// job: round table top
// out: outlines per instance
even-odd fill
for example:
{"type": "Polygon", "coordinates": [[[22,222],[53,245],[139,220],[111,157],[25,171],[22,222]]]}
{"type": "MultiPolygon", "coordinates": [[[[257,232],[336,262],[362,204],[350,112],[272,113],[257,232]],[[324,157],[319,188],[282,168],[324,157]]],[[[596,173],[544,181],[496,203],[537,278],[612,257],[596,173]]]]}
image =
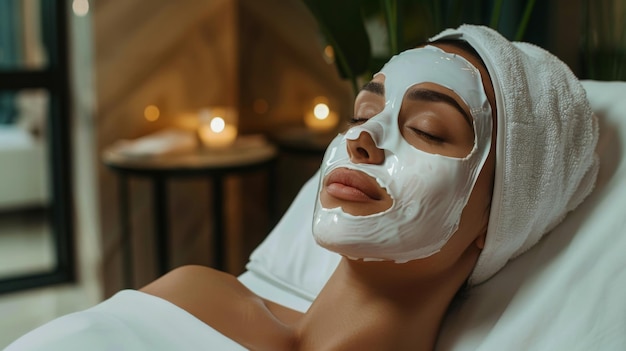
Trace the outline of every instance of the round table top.
{"type": "Polygon", "coordinates": [[[104,151],[102,157],[104,163],[108,166],[115,169],[129,171],[200,171],[204,170],[209,171],[213,170],[218,171],[256,166],[274,160],[277,156],[277,150],[275,146],[260,138],[240,138],[231,146],[223,148],[211,149],[200,146],[185,150],[165,154],[147,155],[134,155],[125,151],[123,147],[112,146],[104,151]]]}

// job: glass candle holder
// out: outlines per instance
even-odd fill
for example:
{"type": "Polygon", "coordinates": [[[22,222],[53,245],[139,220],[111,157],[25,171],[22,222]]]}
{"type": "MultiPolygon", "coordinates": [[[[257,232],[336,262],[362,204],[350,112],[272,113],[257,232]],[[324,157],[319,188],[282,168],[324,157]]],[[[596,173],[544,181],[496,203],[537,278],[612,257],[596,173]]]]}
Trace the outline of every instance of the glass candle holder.
{"type": "Polygon", "coordinates": [[[339,119],[337,113],[330,109],[328,101],[325,97],[316,97],[305,113],[304,120],[306,126],[310,131],[323,133],[332,131],[337,126],[339,119]]]}
{"type": "Polygon", "coordinates": [[[225,148],[231,146],[235,141],[238,133],[237,126],[237,113],[233,108],[217,107],[204,108],[198,112],[199,122],[198,134],[204,146],[211,149],[220,148],[225,148]]]}

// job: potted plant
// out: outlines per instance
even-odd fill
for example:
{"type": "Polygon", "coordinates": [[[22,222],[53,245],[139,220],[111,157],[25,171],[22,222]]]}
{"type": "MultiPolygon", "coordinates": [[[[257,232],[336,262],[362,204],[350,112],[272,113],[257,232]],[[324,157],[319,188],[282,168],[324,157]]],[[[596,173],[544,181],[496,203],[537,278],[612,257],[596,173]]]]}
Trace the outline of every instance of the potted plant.
{"type": "Polygon", "coordinates": [[[587,78],[599,80],[626,80],[626,23],[626,4],[620,0],[584,0],[583,5],[584,20],[583,51],[584,74],[587,78]]]}
{"type": "Polygon", "coordinates": [[[414,47],[445,28],[458,26],[462,23],[487,23],[491,27],[500,30],[503,26],[501,19],[506,12],[508,21],[505,25],[510,29],[515,17],[519,18],[512,39],[519,40],[523,37],[536,0],[520,1],[509,1],[505,4],[503,0],[488,1],[484,0],[463,1],[459,0],[339,0],[303,0],[316,18],[322,34],[334,51],[335,62],[340,75],[351,82],[355,93],[358,91],[359,78],[369,79],[392,56],[406,49],[414,47]],[[380,32],[384,32],[384,44],[373,42],[373,38],[380,38],[380,32]]]}

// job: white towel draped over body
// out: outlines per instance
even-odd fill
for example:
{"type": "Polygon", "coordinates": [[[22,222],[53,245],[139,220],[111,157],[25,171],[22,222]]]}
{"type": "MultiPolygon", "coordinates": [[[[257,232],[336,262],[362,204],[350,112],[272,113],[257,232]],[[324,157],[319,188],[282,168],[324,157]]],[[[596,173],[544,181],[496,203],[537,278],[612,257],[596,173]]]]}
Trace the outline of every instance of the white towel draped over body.
{"type": "Polygon", "coordinates": [[[212,350],[237,351],[246,349],[218,332],[186,311],[163,299],[136,290],[123,290],[107,300],[87,310],[63,316],[27,334],[9,346],[5,351],[31,351],[35,350],[60,351],[88,350],[93,351],[131,351],[212,350]]]}

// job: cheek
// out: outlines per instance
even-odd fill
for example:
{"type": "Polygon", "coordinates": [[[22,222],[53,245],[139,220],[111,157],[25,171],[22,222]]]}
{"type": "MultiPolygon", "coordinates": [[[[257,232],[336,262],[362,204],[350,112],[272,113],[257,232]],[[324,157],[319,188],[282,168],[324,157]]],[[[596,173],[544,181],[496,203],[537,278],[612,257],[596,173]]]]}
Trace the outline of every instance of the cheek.
{"type": "MultiPolygon", "coordinates": [[[[487,186],[489,179],[482,181],[479,179],[469,200],[462,214],[458,230],[452,235],[450,239],[438,253],[428,258],[428,264],[437,268],[437,271],[442,272],[454,267],[458,262],[462,261],[469,249],[477,246],[474,246],[477,239],[486,234],[487,225],[489,218],[489,212],[491,197],[491,192],[487,186]]],[[[468,268],[475,266],[475,260],[468,263],[468,268]]],[[[479,250],[473,252],[478,256],[479,250]]]]}
{"type": "Polygon", "coordinates": [[[489,219],[493,190],[494,168],[494,159],[491,154],[487,159],[478,178],[471,195],[461,217],[460,228],[466,228],[472,233],[468,240],[473,241],[476,237],[485,233],[489,219]]]}

